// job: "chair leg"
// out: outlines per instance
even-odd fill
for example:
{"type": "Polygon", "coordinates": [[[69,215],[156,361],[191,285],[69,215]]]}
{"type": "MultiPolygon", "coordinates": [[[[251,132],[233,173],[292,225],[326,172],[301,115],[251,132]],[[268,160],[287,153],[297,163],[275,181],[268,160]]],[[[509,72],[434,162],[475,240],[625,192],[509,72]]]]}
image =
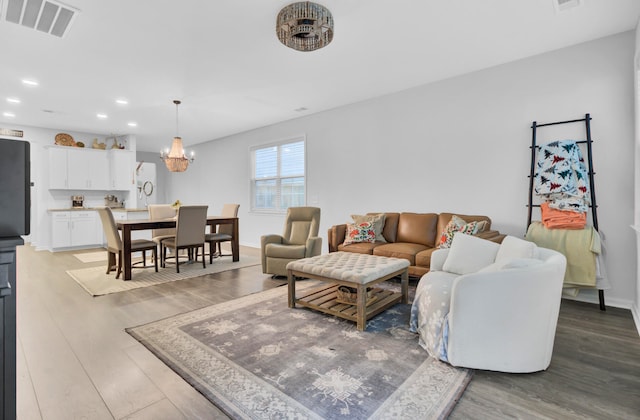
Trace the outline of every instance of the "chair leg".
{"type": "Polygon", "coordinates": [[[106,274],[108,274],[115,269],[116,263],[116,257],[115,253],[108,251],[108,265],[106,274]]]}
{"type": "Polygon", "coordinates": [[[176,248],[175,251],[175,256],[176,260],[175,262],[176,268],[176,272],[179,273],[179,263],[178,252],[178,248],[176,248]]]}
{"type": "Polygon", "coordinates": [[[158,267],[157,252],[157,248],[155,248],[152,250],[153,260],[154,260],[155,272],[158,272],[158,267]]]}
{"type": "Polygon", "coordinates": [[[143,267],[147,268],[146,261],[146,250],[144,250],[142,251],[143,263],[143,267]]]}
{"type": "Polygon", "coordinates": [[[158,254],[158,249],[157,251],[158,245],[156,245],[156,249],[154,250],[152,250],[152,259],[155,260],[157,258],[158,254]]]}
{"type": "MultiPolygon", "coordinates": [[[[203,268],[206,268],[205,259],[205,246],[203,243],[202,248],[202,258],[203,268]]],[[[198,249],[199,248],[196,248],[196,254],[198,249]]],[[[197,255],[196,256],[197,258],[197,255]]]]}
{"type": "Polygon", "coordinates": [[[122,269],[122,262],[123,256],[122,251],[119,251],[118,254],[118,260],[116,277],[114,278],[118,279],[121,273],[122,269]]]}

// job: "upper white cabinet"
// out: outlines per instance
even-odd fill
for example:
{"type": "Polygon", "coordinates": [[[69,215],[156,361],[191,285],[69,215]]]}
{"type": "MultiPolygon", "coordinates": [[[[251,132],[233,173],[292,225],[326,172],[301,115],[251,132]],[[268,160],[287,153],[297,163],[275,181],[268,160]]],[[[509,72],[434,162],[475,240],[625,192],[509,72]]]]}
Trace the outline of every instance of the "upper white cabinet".
{"type": "Polygon", "coordinates": [[[100,150],[65,147],[49,147],[49,189],[92,190],[101,190],[105,191],[116,190],[129,190],[133,184],[133,176],[135,169],[135,151],[125,150],[100,150]]]}
{"type": "Polygon", "coordinates": [[[67,150],[60,148],[49,148],[49,189],[68,189],[69,187],[68,183],[67,162],[67,150]]]}
{"type": "Polygon", "coordinates": [[[101,150],[68,149],[67,154],[67,168],[69,189],[83,190],[105,190],[109,189],[109,171],[108,156],[106,152],[101,150]]]}
{"type": "Polygon", "coordinates": [[[135,178],[134,176],[136,160],[135,152],[127,150],[111,150],[109,153],[110,182],[109,189],[114,190],[128,190],[135,184],[135,178]]]}

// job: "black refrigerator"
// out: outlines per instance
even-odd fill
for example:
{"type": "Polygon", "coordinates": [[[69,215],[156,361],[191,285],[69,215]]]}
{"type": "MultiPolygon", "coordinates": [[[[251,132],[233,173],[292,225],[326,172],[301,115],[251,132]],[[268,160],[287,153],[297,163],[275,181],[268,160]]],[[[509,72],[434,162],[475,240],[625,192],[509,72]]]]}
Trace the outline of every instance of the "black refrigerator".
{"type": "Polygon", "coordinates": [[[16,264],[16,247],[23,244],[22,235],[29,235],[30,229],[30,146],[28,142],[0,138],[0,419],[16,419],[16,305],[17,287],[16,264]]]}

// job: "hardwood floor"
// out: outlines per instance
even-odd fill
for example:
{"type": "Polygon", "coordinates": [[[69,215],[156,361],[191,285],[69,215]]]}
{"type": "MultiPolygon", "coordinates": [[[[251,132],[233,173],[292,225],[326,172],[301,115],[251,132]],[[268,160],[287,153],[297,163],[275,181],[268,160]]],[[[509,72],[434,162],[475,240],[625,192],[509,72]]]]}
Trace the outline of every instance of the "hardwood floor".
{"type": "MultiPolygon", "coordinates": [[[[223,419],[227,417],[123,330],[127,328],[286,284],[285,280],[273,280],[256,266],[94,298],[89,295],[66,274],[66,270],[104,264],[80,262],[73,254],[86,251],[51,253],[24,246],[18,249],[18,419],[223,419]]],[[[603,313],[594,305],[563,300],[552,364],[546,372],[520,375],[478,371],[451,415],[453,419],[515,418],[592,419],[640,419],[640,340],[629,311],[612,308],[603,313]]],[[[256,249],[242,248],[241,255],[258,254],[256,249]]]]}

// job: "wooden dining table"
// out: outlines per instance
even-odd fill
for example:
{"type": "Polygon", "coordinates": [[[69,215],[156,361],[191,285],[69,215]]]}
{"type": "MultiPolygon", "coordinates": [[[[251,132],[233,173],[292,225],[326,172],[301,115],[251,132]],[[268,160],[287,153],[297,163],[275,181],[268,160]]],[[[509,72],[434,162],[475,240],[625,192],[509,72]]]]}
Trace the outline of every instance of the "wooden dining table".
{"type": "MultiPolygon", "coordinates": [[[[176,218],[169,219],[155,219],[127,220],[117,221],[117,228],[122,231],[123,253],[122,258],[123,258],[124,280],[129,280],[132,278],[131,231],[170,228],[176,228],[176,218]]],[[[207,220],[206,224],[211,227],[211,232],[215,231],[216,226],[226,224],[232,224],[232,238],[231,242],[232,252],[232,259],[234,262],[239,261],[239,217],[207,216],[207,220]]]]}

